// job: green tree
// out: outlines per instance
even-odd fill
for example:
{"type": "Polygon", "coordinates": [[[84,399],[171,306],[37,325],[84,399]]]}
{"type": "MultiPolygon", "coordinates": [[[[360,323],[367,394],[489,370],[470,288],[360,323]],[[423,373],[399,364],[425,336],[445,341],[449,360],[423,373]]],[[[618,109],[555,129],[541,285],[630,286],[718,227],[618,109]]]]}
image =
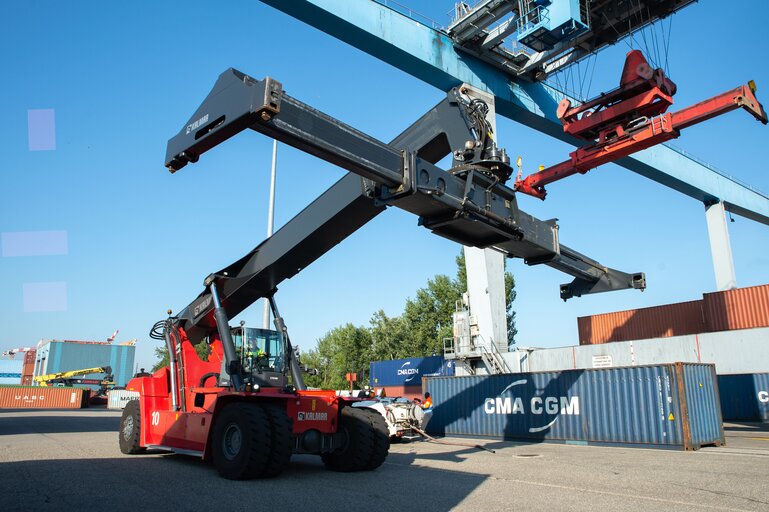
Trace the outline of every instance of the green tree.
{"type": "MultiPolygon", "coordinates": [[[[507,335],[508,347],[511,348],[515,343],[515,337],[518,331],[516,325],[516,313],[513,309],[513,304],[516,298],[517,294],[515,290],[515,279],[512,273],[505,271],[504,279],[505,283],[506,311],[507,335]]],[[[507,260],[505,260],[505,268],[507,264],[507,260]]]]}
{"type": "Polygon", "coordinates": [[[352,372],[359,374],[359,383],[356,387],[368,381],[369,366],[371,359],[371,349],[372,341],[371,332],[363,327],[357,327],[349,323],[333,329],[319,339],[317,347],[303,355],[303,363],[318,370],[320,375],[307,377],[307,385],[328,389],[344,389],[350,387],[345,378],[345,374],[352,372]]]}
{"type": "Polygon", "coordinates": [[[372,360],[386,360],[397,359],[407,357],[408,353],[407,348],[410,342],[410,335],[405,322],[401,316],[389,317],[385,314],[383,310],[379,310],[371,317],[369,330],[371,335],[371,356],[372,360]]]}
{"type": "Polygon", "coordinates": [[[443,353],[443,339],[453,336],[453,328],[452,315],[456,308],[456,303],[462,295],[457,282],[444,275],[438,275],[428,281],[427,287],[418,290],[414,299],[408,299],[403,314],[406,329],[410,335],[409,350],[411,357],[426,356],[443,353]]]}

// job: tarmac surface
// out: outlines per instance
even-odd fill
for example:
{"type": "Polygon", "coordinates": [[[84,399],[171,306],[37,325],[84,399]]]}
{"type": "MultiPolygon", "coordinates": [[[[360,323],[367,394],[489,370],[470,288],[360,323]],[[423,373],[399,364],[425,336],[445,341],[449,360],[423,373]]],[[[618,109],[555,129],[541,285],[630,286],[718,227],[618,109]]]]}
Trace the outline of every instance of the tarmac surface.
{"type": "Polygon", "coordinates": [[[629,448],[500,442],[487,440],[445,439],[452,442],[482,444],[496,453],[466,447],[441,445],[422,441],[393,444],[385,464],[373,472],[340,474],[326,470],[318,456],[294,456],[289,469],[277,478],[267,480],[231,481],[220,478],[213,466],[193,457],[162,453],[128,456],[119,453],[117,438],[120,412],[101,409],[78,410],[0,410],[0,510],[98,510],[117,511],[293,510],[300,512],[335,510],[437,511],[446,510],[542,510],[577,511],[588,510],[649,511],[732,510],[769,511],[769,424],[727,424],[726,446],[690,452],[629,448]]]}

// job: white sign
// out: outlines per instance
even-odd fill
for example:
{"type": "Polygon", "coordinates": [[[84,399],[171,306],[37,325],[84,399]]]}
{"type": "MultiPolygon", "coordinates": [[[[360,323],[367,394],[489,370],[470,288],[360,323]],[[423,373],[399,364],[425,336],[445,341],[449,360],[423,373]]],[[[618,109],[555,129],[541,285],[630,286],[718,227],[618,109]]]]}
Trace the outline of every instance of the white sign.
{"type": "Polygon", "coordinates": [[[592,368],[604,368],[613,366],[612,361],[612,357],[609,355],[602,355],[598,356],[592,356],[592,368]]]}

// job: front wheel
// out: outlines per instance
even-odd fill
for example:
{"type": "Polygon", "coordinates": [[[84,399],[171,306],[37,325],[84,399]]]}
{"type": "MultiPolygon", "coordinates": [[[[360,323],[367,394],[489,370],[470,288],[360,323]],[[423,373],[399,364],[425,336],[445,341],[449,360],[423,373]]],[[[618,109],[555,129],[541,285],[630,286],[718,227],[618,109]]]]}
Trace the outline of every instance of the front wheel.
{"type": "Polygon", "coordinates": [[[140,446],[141,438],[141,416],[139,400],[131,400],[126,405],[123,411],[121,419],[119,435],[119,444],[121,452],[125,454],[137,454],[146,450],[140,446]]]}
{"type": "Polygon", "coordinates": [[[270,419],[263,408],[258,405],[246,403],[233,403],[226,406],[219,412],[214,424],[212,436],[212,457],[214,465],[223,478],[237,480],[268,476],[267,469],[272,450],[272,432],[270,419]]]}

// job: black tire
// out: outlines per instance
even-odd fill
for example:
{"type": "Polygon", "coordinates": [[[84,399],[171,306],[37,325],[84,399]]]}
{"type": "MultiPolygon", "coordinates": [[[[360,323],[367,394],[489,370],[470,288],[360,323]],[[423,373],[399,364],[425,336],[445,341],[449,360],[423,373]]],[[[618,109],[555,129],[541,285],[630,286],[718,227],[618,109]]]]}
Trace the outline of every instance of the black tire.
{"type": "Polygon", "coordinates": [[[370,462],[374,446],[374,434],[368,414],[362,409],[348,406],[342,409],[339,419],[339,430],[346,434],[346,442],[334,452],[322,454],[321,457],[327,468],[336,471],[344,472],[361,471],[366,469],[370,462]]]}
{"type": "Polygon", "coordinates": [[[380,413],[373,409],[363,408],[362,410],[367,414],[373,433],[373,446],[371,456],[368,463],[363,470],[372,470],[378,468],[384,462],[388,455],[390,444],[389,433],[385,419],[380,413]]]}
{"type": "Polygon", "coordinates": [[[212,457],[213,463],[220,475],[225,478],[235,480],[255,478],[263,475],[266,469],[270,454],[272,442],[272,435],[269,418],[263,408],[256,404],[242,403],[234,403],[226,406],[217,414],[212,435],[212,457]]]}
{"type": "Polygon", "coordinates": [[[272,444],[267,464],[262,476],[266,478],[277,476],[285,470],[289,464],[292,453],[292,423],[287,414],[283,405],[271,404],[265,404],[263,407],[269,419],[272,437],[272,444]]]}
{"type": "Polygon", "coordinates": [[[123,411],[120,424],[119,437],[119,443],[120,451],[124,454],[139,454],[147,449],[140,447],[141,433],[141,414],[139,400],[131,400],[126,405],[123,411]]]}

